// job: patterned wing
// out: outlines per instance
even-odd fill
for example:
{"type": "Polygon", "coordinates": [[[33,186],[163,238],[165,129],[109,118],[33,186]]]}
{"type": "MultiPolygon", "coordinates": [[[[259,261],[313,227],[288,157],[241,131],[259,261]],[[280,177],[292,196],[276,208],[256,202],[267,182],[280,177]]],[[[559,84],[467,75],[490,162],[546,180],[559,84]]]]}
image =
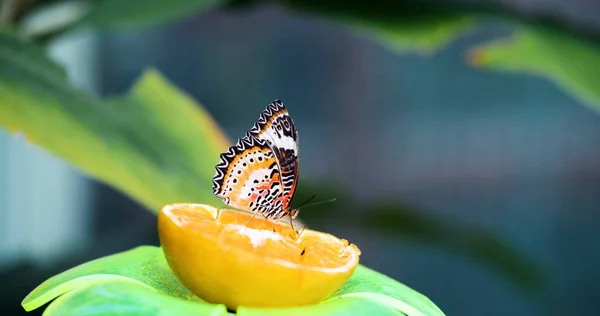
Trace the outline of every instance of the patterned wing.
{"type": "Polygon", "coordinates": [[[276,218],[283,215],[283,204],[280,169],[273,151],[266,141],[257,139],[248,134],[246,136],[238,140],[237,144],[229,148],[227,152],[221,154],[219,163],[216,167],[216,174],[213,178],[213,193],[229,205],[236,208],[262,214],[269,218],[276,218]]]}
{"type": "Polygon", "coordinates": [[[293,121],[283,103],[278,99],[269,104],[266,108],[260,115],[258,119],[252,128],[248,133],[258,139],[266,141],[275,154],[280,169],[283,185],[283,209],[287,210],[295,192],[298,179],[299,157],[299,151],[298,134],[293,121]]]}

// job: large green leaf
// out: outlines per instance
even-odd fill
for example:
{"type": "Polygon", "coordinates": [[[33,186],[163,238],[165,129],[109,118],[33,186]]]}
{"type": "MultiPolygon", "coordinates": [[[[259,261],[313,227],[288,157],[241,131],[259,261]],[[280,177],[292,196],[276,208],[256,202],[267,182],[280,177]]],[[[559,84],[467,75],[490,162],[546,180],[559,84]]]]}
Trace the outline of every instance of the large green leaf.
{"type": "Polygon", "coordinates": [[[220,153],[228,146],[229,142],[207,112],[188,96],[170,84],[155,71],[147,71],[128,95],[122,98],[103,101],[79,91],[68,84],[62,71],[56,66],[34,45],[6,31],[0,31],[0,125],[11,131],[24,133],[29,141],[67,160],[92,176],[118,188],[156,212],[163,205],[179,201],[213,203],[218,201],[212,194],[211,178],[220,153]]]}
{"type": "Polygon", "coordinates": [[[365,22],[356,23],[364,28],[364,33],[399,52],[417,52],[423,54],[431,54],[451,43],[455,38],[475,25],[475,18],[464,15],[433,15],[410,19],[391,24],[381,24],[365,22]]]}
{"type": "MultiPolygon", "coordinates": [[[[127,315],[227,315],[224,305],[208,303],[196,297],[182,285],[168,267],[161,248],[150,246],[143,246],[124,252],[95,260],[70,269],[47,280],[31,292],[22,302],[23,307],[28,311],[35,309],[55,299],[48,307],[46,311],[49,315],[65,315],[84,312],[88,315],[114,314],[127,315]]],[[[429,299],[398,282],[363,266],[359,265],[350,279],[344,286],[329,298],[317,305],[293,308],[275,308],[267,309],[247,307],[240,307],[236,313],[241,315],[363,315],[368,312],[380,315],[397,315],[434,316],[445,315],[429,299]]]]}
{"type": "Polygon", "coordinates": [[[496,70],[530,74],[548,79],[552,81],[569,93],[573,95],[583,103],[598,111],[600,110],[600,86],[597,79],[597,75],[600,71],[600,44],[575,37],[560,30],[541,27],[531,27],[521,26],[511,38],[493,41],[475,48],[470,55],[470,60],[474,65],[484,68],[496,70]]]}
{"type": "Polygon", "coordinates": [[[299,11],[317,15],[345,23],[370,38],[375,39],[388,46],[400,52],[407,52],[432,53],[448,44],[461,33],[475,25],[476,20],[473,16],[453,11],[441,10],[435,6],[423,5],[417,5],[412,1],[377,1],[373,3],[362,1],[351,1],[283,0],[282,2],[289,7],[299,11]]]}
{"type": "Polygon", "coordinates": [[[124,27],[128,28],[135,27],[144,27],[157,25],[187,17],[197,13],[201,10],[210,8],[225,1],[221,0],[172,0],[168,1],[160,0],[104,0],[97,1],[95,6],[91,9],[90,14],[84,18],[82,22],[88,22],[94,25],[106,28],[111,28],[124,27]]]}

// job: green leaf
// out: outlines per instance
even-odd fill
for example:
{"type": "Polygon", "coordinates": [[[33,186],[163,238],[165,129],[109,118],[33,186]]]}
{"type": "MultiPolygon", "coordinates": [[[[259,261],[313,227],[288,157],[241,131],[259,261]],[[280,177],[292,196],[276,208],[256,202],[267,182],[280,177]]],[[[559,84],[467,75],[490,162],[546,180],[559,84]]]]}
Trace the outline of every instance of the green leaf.
{"type": "Polygon", "coordinates": [[[365,229],[376,229],[380,232],[401,239],[408,241],[426,243],[433,246],[448,250],[452,253],[459,254],[483,264],[486,267],[501,275],[507,280],[521,289],[534,293],[544,288],[545,279],[543,271],[539,265],[532,258],[508,243],[498,236],[491,232],[456,224],[452,224],[430,217],[423,215],[423,211],[398,203],[390,202],[382,204],[370,206],[370,211],[362,216],[355,219],[365,229]]]}
{"type": "MultiPolygon", "coordinates": [[[[150,246],[144,246],[88,262],[61,273],[47,280],[31,292],[21,303],[28,312],[53,300],[45,312],[49,315],[64,315],[84,313],[88,315],[115,314],[127,315],[225,315],[227,312],[223,304],[210,304],[196,297],[180,283],[169,268],[161,248],[150,246]]],[[[444,315],[432,302],[422,295],[396,281],[363,266],[359,265],[347,283],[328,299],[317,305],[291,308],[273,308],[239,307],[238,315],[363,315],[368,312],[378,315],[394,315],[437,316],[444,315]]]]}
{"type": "Polygon", "coordinates": [[[449,10],[441,10],[434,6],[421,5],[408,1],[386,1],[374,3],[362,1],[348,1],[286,0],[282,3],[296,10],[310,14],[314,14],[345,23],[349,25],[367,38],[374,39],[400,52],[416,52],[424,54],[431,54],[448,44],[460,34],[475,25],[476,20],[473,16],[449,10]]]}
{"type": "Polygon", "coordinates": [[[366,33],[379,40],[382,44],[386,45],[399,52],[409,52],[414,51],[423,54],[432,54],[444,47],[453,41],[458,35],[463,33],[475,25],[475,19],[465,15],[451,15],[447,16],[442,15],[438,16],[428,16],[420,18],[406,20],[394,24],[380,25],[368,23],[362,23],[366,33]]]}
{"type": "Polygon", "coordinates": [[[511,38],[499,40],[478,46],[470,54],[470,62],[479,67],[502,71],[528,74],[545,78],[553,82],[585,104],[596,110],[600,110],[600,90],[597,75],[600,71],[600,44],[575,37],[559,30],[539,27],[520,26],[516,33],[511,38]]]}
{"type": "Polygon", "coordinates": [[[34,45],[6,31],[0,31],[0,125],[11,131],[23,133],[29,141],[67,160],[93,177],[111,185],[126,193],[156,212],[163,205],[179,201],[214,204],[220,201],[213,196],[211,178],[220,153],[227,148],[229,142],[207,112],[189,97],[165,80],[158,72],[151,70],[146,72],[128,95],[122,98],[103,101],[79,91],[68,84],[62,71],[55,65],[34,45]]]}
{"type": "Polygon", "coordinates": [[[104,0],[96,3],[88,16],[84,18],[82,22],[105,28],[132,28],[153,26],[180,19],[191,16],[203,10],[205,10],[224,2],[221,0],[172,0],[168,1],[160,0],[104,0]]]}

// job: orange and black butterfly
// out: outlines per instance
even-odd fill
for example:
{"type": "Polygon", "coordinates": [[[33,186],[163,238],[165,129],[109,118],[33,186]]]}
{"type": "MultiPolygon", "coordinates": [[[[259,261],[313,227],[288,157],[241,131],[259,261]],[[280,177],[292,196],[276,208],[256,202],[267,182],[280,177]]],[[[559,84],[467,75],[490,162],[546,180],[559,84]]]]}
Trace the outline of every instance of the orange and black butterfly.
{"type": "Polygon", "coordinates": [[[298,178],[298,134],[293,121],[283,103],[276,99],[262,112],[254,125],[245,136],[239,139],[237,143],[220,156],[220,161],[216,167],[216,174],[213,178],[213,192],[227,204],[233,207],[263,215],[266,218],[276,220],[289,215],[292,220],[298,213],[298,208],[291,208],[290,205],[296,189],[298,178]]]}

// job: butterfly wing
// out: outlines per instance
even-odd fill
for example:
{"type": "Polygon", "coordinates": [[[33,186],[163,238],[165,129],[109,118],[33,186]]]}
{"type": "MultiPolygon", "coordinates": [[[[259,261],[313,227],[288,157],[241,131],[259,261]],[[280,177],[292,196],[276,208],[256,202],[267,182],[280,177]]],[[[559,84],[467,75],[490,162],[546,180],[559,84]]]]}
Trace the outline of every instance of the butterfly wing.
{"type": "Polygon", "coordinates": [[[213,178],[213,193],[230,206],[240,209],[262,214],[266,217],[275,217],[282,213],[284,199],[282,198],[281,173],[274,153],[266,141],[258,139],[248,134],[220,156],[220,161],[216,167],[216,174],[213,178]]]}
{"type": "Polygon", "coordinates": [[[258,119],[248,133],[257,139],[266,141],[274,153],[280,170],[283,186],[282,198],[284,211],[288,208],[294,195],[298,179],[299,158],[298,154],[299,150],[298,134],[293,121],[283,103],[278,99],[269,104],[266,108],[260,115],[258,119]]]}

